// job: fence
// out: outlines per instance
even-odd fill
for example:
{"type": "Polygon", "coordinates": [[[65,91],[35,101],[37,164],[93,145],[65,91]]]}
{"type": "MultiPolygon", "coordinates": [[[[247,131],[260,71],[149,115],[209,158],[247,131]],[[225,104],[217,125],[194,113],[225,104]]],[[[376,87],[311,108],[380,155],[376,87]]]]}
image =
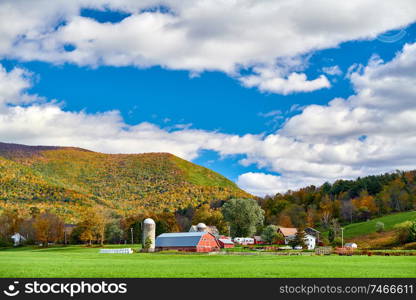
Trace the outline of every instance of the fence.
{"type": "Polygon", "coordinates": [[[333,250],[332,247],[319,247],[315,248],[315,254],[318,255],[329,255],[331,254],[333,250]]]}
{"type": "Polygon", "coordinates": [[[132,254],[133,252],[134,251],[130,248],[122,248],[120,249],[100,249],[99,253],[103,253],[118,254],[132,254]]]}

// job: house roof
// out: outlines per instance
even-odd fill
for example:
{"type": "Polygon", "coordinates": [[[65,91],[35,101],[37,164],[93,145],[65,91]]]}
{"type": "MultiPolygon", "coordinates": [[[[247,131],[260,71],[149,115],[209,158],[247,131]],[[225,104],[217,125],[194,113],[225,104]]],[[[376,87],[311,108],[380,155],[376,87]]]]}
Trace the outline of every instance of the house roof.
{"type": "Polygon", "coordinates": [[[280,232],[286,237],[289,236],[296,235],[297,231],[297,229],[295,228],[291,228],[279,227],[280,232]]]}
{"type": "Polygon", "coordinates": [[[197,246],[200,240],[203,235],[207,234],[207,232],[183,232],[179,233],[166,233],[159,235],[156,239],[155,243],[155,247],[167,247],[171,246],[174,247],[197,246]]]}
{"type": "Polygon", "coordinates": [[[307,227],[306,229],[305,227],[305,231],[309,231],[307,230],[319,233],[321,232],[311,227],[307,227]]]}

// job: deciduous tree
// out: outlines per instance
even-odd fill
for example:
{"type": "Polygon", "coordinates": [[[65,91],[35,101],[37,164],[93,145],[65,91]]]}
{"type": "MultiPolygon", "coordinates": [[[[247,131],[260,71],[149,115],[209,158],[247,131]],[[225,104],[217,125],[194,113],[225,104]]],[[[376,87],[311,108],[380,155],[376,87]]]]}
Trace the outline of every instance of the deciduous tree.
{"type": "Polygon", "coordinates": [[[260,207],[256,201],[252,199],[231,199],[226,202],[223,206],[222,211],[224,218],[230,225],[231,235],[234,236],[238,236],[242,237],[247,236],[252,236],[256,232],[257,226],[263,225],[264,217],[264,211],[260,207]]]}

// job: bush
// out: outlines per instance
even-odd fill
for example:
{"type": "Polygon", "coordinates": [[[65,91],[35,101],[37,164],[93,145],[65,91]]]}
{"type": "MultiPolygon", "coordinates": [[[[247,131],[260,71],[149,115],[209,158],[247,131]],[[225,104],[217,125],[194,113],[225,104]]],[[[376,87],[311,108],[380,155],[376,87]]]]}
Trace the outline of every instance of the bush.
{"type": "Polygon", "coordinates": [[[411,242],[413,243],[408,243],[403,246],[403,249],[408,250],[416,250],[416,242],[411,242]]]}
{"type": "Polygon", "coordinates": [[[376,230],[376,232],[378,232],[379,233],[384,231],[385,227],[384,223],[379,221],[380,222],[377,222],[375,226],[376,230]]]}
{"type": "Polygon", "coordinates": [[[7,239],[0,237],[0,247],[9,247],[13,246],[13,242],[12,239],[7,239]]]}
{"type": "Polygon", "coordinates": [[[143,249],[148,251],[150,248],[152,244],[152,241],[150,237],[147,237],[145,241],[143,249]]]}
{"type": "Polygon", "coordinates": [[[341,238],[337,237],[333,240],[332,245],[335,246],[339,246],[337,247],[343,246],[342,243],[342,242],[341,238]]]}
{"type": "Polygon", "coordinates": [[[398,230],[398,241],[402,243],[408,243],[416,241],[416,221],[406,221],[404,222],[396,225],[394,228],[398,230]]]}

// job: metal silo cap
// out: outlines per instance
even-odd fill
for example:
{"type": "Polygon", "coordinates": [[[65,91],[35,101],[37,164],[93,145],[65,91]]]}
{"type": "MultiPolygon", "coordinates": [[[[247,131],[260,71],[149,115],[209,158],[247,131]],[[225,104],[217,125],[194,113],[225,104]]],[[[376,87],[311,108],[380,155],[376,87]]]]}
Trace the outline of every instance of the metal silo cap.
{"type": "Polygon", "coordinates": [[[154,220],[150,218],[146,218],[143,223],[146,224],[151,224],[155,225],[155,221],[154,220]]]}

